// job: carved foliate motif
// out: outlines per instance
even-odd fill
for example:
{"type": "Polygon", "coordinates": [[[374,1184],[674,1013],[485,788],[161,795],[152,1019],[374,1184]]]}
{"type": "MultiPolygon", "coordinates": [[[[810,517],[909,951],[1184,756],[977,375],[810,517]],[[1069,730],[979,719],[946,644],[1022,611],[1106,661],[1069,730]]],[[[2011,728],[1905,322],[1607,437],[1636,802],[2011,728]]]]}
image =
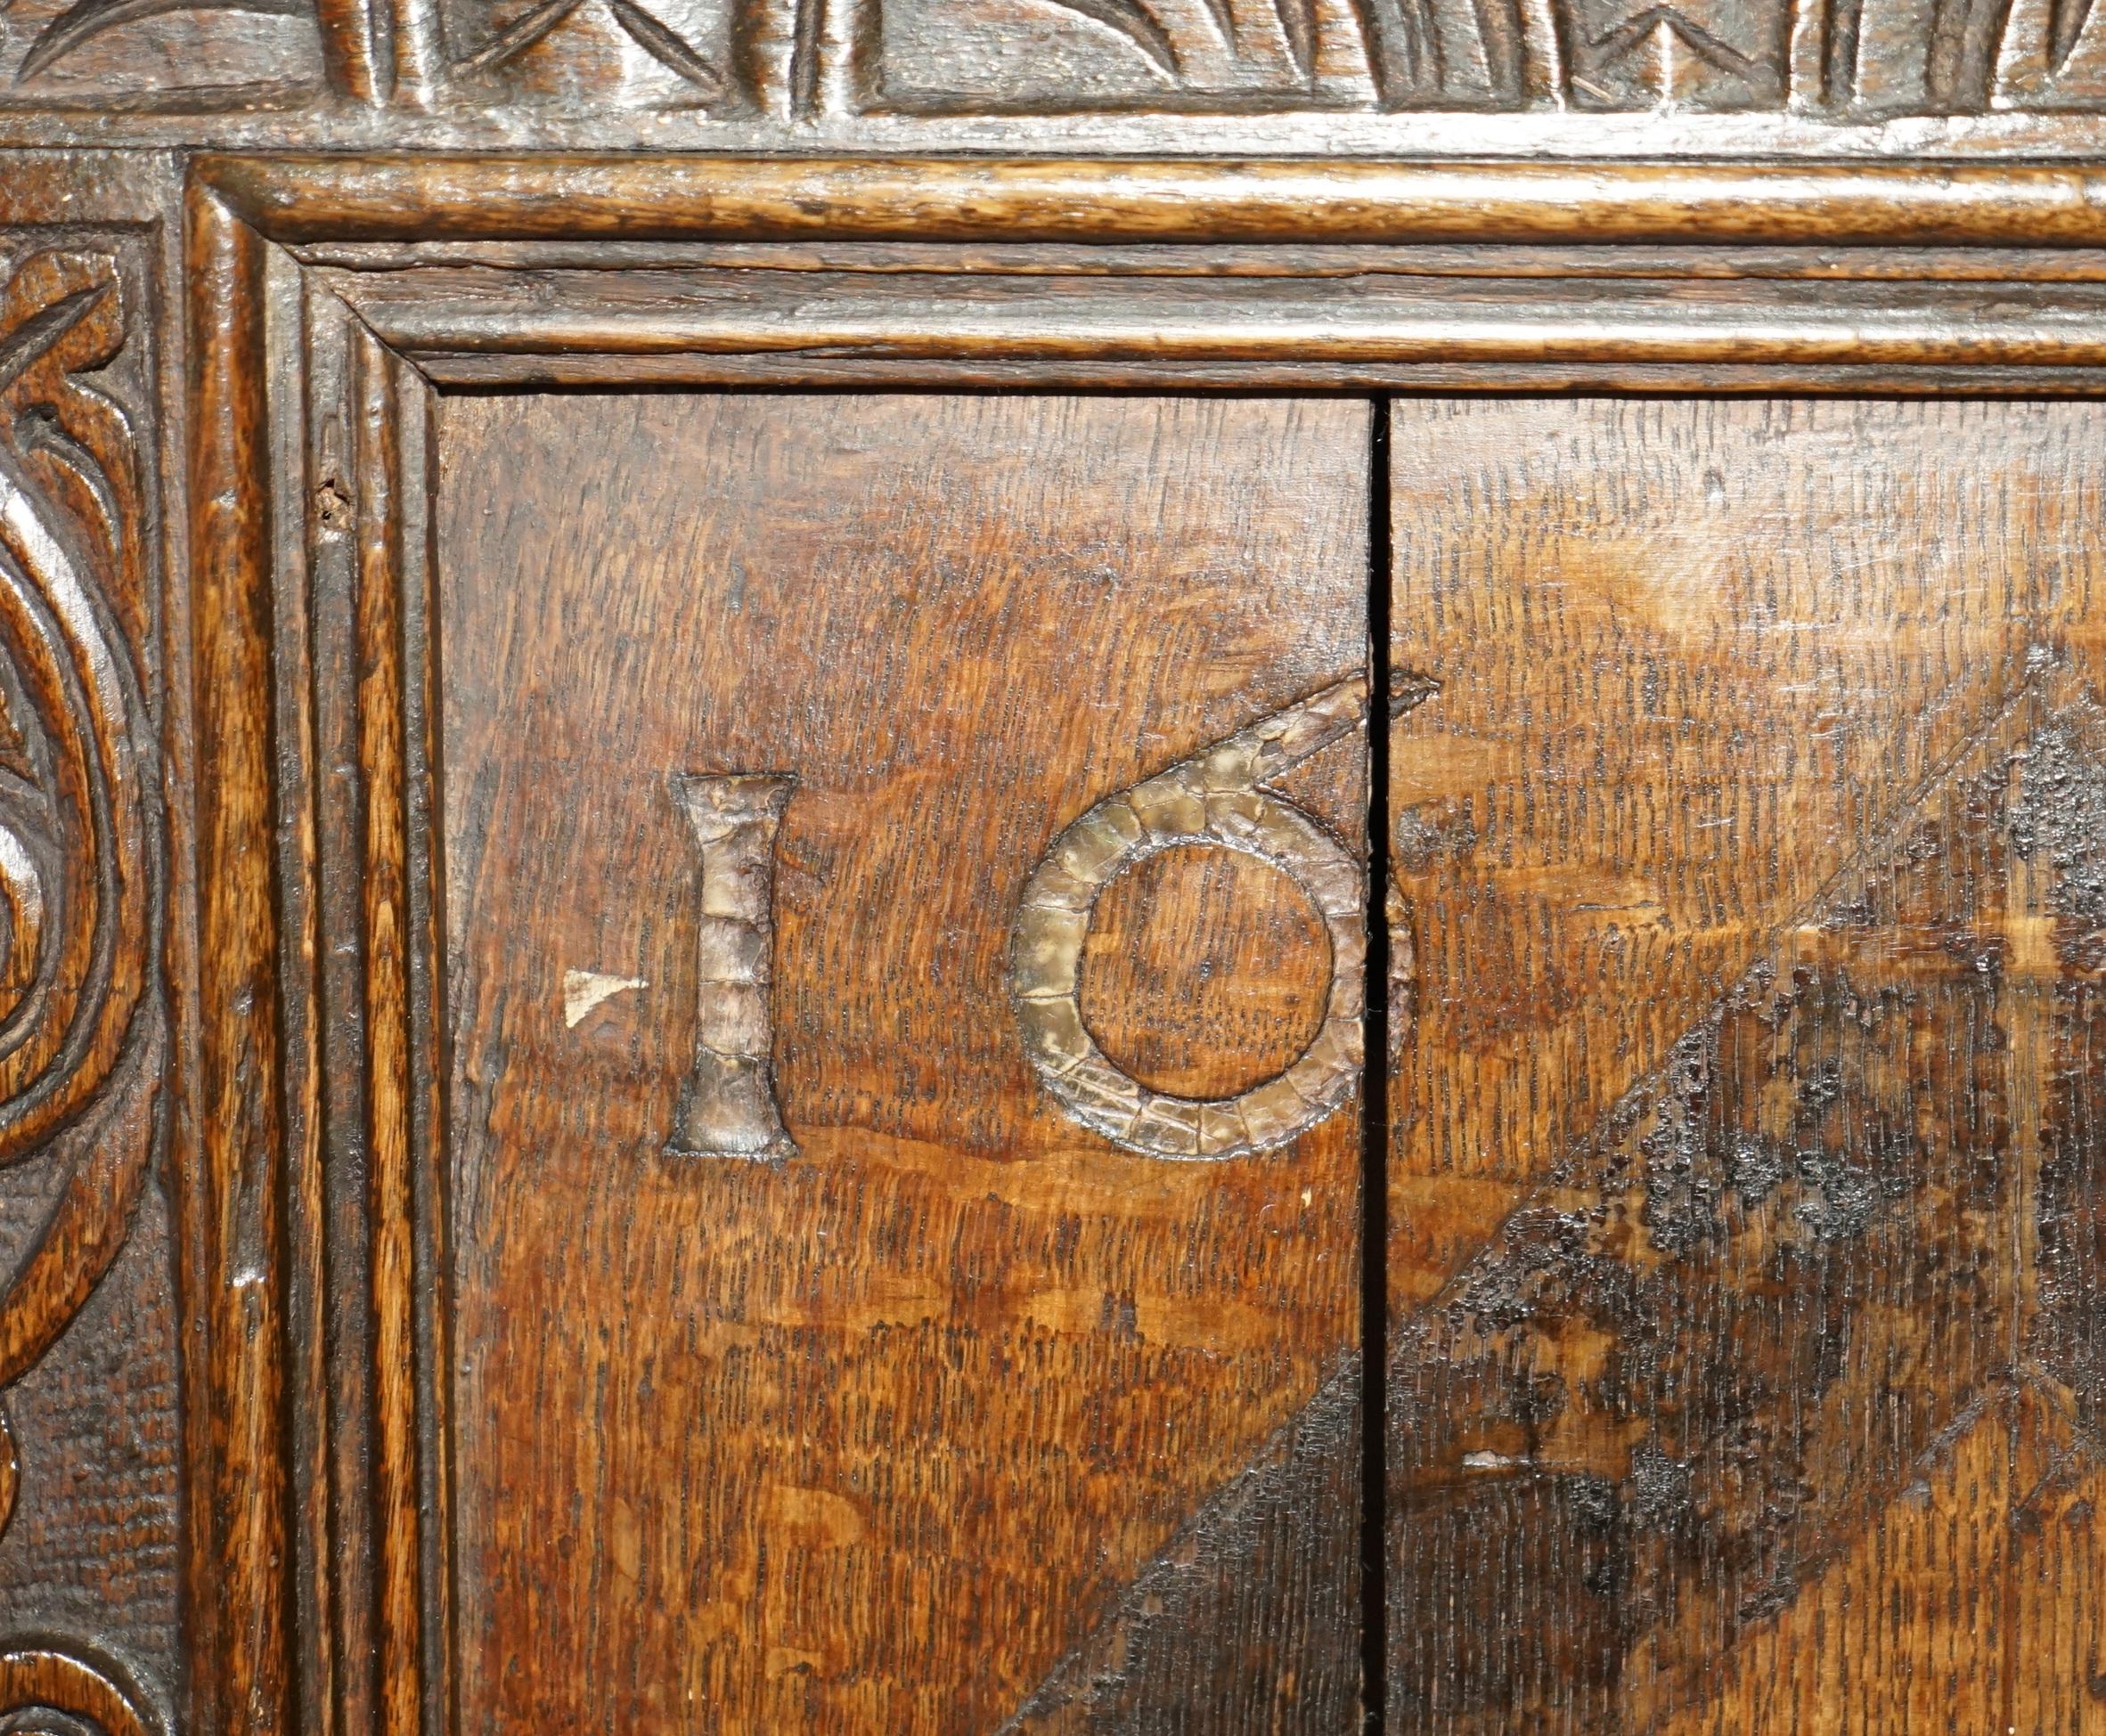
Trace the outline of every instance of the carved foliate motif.
{"type": "MultiPolygon", "coordinates": [[[[45,1221],[0,1292],[0,1390],[37,1365],[83,1306],[120,1250],[157,1143],[163,1030],[156,981],[161,867],[151,721],[131,641],[143,632],[147,501],[126,412],[87,379],[123,350],[128,316],[118,261],[102,252],[53,249],[27,257],[0,289],[0,1166],[39,1160],[58,1164],[45,1221]]],[[[42,1641],[0,1655],[0,1714],[40,1707],[114,1736],[159,1728],[118,1675],[42,1641]]],[[[0,1437],[7,1509],[18,1476],[14,1441],[0,1437]]]]}
{"type": "Polygon", "coordinates": [[[1438,111],[1767,111],[1852,123],[1899,115],[1974,115],[1999,109],[2095,107],[2106,100],[2106,59],[2086,0],[1987,0],[1936,8],[1911,0],[455,0],[446,17],[457,96],[500,86],[511,103],[690,109],[712,117],[806,118],[828,108],[928,115],[1110,112],[1438,111]]]}
{"type": "MultiPolygon", "coordinates": [[[[428,68],[403,87],[412,102],[459,117],[645,110],[715,120],[793,122],[857,112],[970,116],[1133,113],[1651,111],[1784,113],[1832,121],[2106,108],[2106,48],[2087,0],[409,0],[396,25],[428,68]]],[[[0,102],[19,108],[316,109],[331,70],[340,95],[373,99],[371,67],[390,39],[364,10],[282,0],[18,0],[0,34],[0,102]]]]}
{"type": "Polygon", "coordinates": [[[2043,0],[1988,0],[1937,8],[1908,0],[977,0],[961,8],[941,0],[880,0],[879,105],[932,114],[1004,110],[1772,111],[1853,122],[1900,114],[1979,114],[1997,108],[2094,106],[2106,93],[2106,58],[2085,2],[2051,7],[2043,0]]]}

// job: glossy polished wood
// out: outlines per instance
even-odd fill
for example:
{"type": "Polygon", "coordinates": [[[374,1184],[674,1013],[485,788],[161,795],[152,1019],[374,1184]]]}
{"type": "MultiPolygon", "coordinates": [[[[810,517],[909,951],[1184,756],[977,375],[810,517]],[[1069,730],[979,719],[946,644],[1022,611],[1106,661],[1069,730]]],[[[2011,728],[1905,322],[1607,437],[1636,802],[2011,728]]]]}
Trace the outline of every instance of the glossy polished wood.
{"type": "Polygon", "coordinates": [[[635,158],[621,163],[573,157],[450,159],[203,159],[202,171],[216,190],[258,226],[280,240],[528,239],[605,234],[639,241],[709,234],[722,239],[1125,240],[1302,242],[1829,242],[1839,245],[2097,245],[2106,233],[2098,170],[2083,164],[1963,165],[1935,173],[1887,165],[1346,162],[1030,159],[1019,161],[635,158]]]}
{"type": "MultiPolygon", "coordinates": [[[[775,397],[461,398],[445,407],[438,444],[453,1109],[454,1423],[462,1730],[611,1717],[628,1730],[984,1729],[998,1724],[1085,1634],[1087,1616],[1352,1354],[1358,1323],[1359,1121],[1343,1112],[1260,1158],[1181,1164],[1115,1148],[1071,1121],[1024,1066],[1007,969],[1011,918],[1031,868],[1078,812],[1363,666],[1367,407],[1350,402],[775,397]],[[757,998],[793,1154],[765,1160],[665,1150],[695,1032],[695,935],[714,896],[690,868],[676,773],[793,773],[774,849],[772,972],[757,998]],[[563,992],[573,972],[626,985],[584,1007],[563,992]]],[[[1244,1019],[1257,1080],[1205,1073],[1211,1096],[1276,1076],[1316,1035],[1272,1009],[1286,984],[1346,964],[1243,947],[1227,1002],[1166,1001],[1152,1032],[1190,1051],[1244,1019]]],[[[1209,917],[1208,850],[1154,857],[1155,921],[1106,923],[1123,973],[1168,988],[1208,962],[1187,929],[1209,917]]],[[[1351,1593],[1300,1637],[1299,1716],[1350,1719],[1359,1666],[1351,1593]]],[[[1350,734],[1297,771],[1294,798],[1343,839],[1361,835],[1364,751],[1350,734]]],[[[1351,1522],[1328,1530],[1346,1577],[1358,1544],[1351,1522]]]]}

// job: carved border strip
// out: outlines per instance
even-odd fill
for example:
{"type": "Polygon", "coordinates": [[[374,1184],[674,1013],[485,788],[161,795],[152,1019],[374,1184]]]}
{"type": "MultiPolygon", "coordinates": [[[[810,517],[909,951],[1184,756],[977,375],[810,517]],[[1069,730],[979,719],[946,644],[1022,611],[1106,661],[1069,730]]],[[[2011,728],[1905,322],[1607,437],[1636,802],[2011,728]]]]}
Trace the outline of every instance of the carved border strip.
{"type": "Polygon", "coordinates": [[[203,158],[196,173],[224,208],[279,243],[404,240],[852,240],[1259,243],[1696,245],[2069,247],[2106,245],[2106,168],[2078,165],[1849,166],[1114,160],[819,159],[689,157],[491,157],[459,158],[203,158]]]}
{"type": "MultiPolygon", "coordinates": [[[[189,192],[191,461],[200,950],[196,1182],[206,1200],[186,1291],[196,1331],[189,1546],[194,1727],[204,1736],[294,1730],[437,1736],[448,1726],[441,1178],[434,1055],[440,923],[429,875],[433,669],[420,623],[430,584],[420,365],[451,355],[519,358],[529,371],[589,346],[607,382],[654,379],[650,351],[691,356],[614,302],[554,339],[520,318],[504,278],[537,265],[532,247],[464,257],[445,297],[364,293],[388,273],[300,265],[287,248],[366,242],[905,240],[972,244],[1204,242],[1254,249],[1325,240],[1400,248],[1457,241],[1484,249],[1482,278],[1525,274],[1542,247],[2069,248],[2106,246],[2106,172],[2071,168],[1922,170],[1341,165],[753,161],[209,159],[189,192]],[[302,648],[344,542],[355,549],[334,605],[360,656],[355,692],[302,648]],[[313,768],[326,737],[350,729],[361,783],[347,809],[318,803],[313,768]],[[325,1295],[358,1300],[363,1323],[346,1341],[321,1344],[325,1295]],[[351,979],[327,978],[328,938],[356,940],[351,979]],[[322,1083],[349,1061],[354,1083],[332,1098],[322,1083]],[[317,1007],[351,1015],[325,1038],[317,1007]]],[[[1071,368],[1169,390],[1250,385],[1318,341],[1306,321],[1266,323],[1263,291],[1212,283],[1249,314],[1242,325],[1164,358],[1178,309],[1100,274],[1098,306],[1124,308],[1123,338],[1010,325],[989,338],[875,318],[837,361],[959,387],[1046,383],[1014,358],[1057,343],[1071,368]]],[[[1995,297],[1964,327],[1925,322],[1902,364],[1840,330],[1816,370],[1742,333],[1760,389],[2031,390],[2014,302],[1995,297]]],[[[1677,364],[1687,322],[1672,302],[1588,336],[1587,355],[1626,384],[1715,384],[1725,348],[1677,364]]],[[[2099,390],[2106,345],[2081,294],[2050,307],[2074,331],[2053,383],[2099,390]]],[[[731,322],[701,378],[767,377],[757,336],[731,322]]],[[[1378,358],[1336,355],[1298,382],[1365,393],[1393,382],[1378,358]]],[[[1514,355],[1481,383],[1553,390],[1577,378],[1574,363],[1514,355]]],[[[1919,279],[1925,306],[1953,306],[1967,273],[1930,261],[1919,279]]],[[[2026,274],[2047,285],[2097,275],[2095,258],[2039,257],[2026,274]]],[[[1430,291],[1418,341],[1441,346],[1443,302],[1430,291]]],[[[1702,275],[1695,253],[1653,262],[1662,281],[1702,275]]],[[[986,265],[965,251],[931,272],[963,282],[986,265]]],[[[1755,278],[1713,292],[1759,307],[1755,278]]],[[[814,321],[806,343],[839,339],[814,321]]]]}
{"type": "MultiPolygon", "coordinates": [[[[2092,7],[2057,0],[1996,0],[1927,11],[1905,4],[1866,9],[1862,0],[1765,0],[1730,17],[1673,4],[1371,0],[1212,0],[1197,12],[1155,0],[1052,0],[1038,21],[1067,53],[1042,69],[1001,67],[1003,29],[984,12],[873,0],[733,0],[703,20],[656,0],[608,0],[588,29],[634,47],[701,116],[705,134],[730,125],[925,116],[988,121],[1115,117],[1152,124],[1179,117],[1628,116],[1663,130],[1713,115],[1757,116],[1860,128],[1890,118],[2096,114],[2100,102],[2092,7]]],[[[462,118],[498,106],[533,124],[547,93],[502,80],[536,52],[572,75],[567,118],[664,112],[664,97],[637,96],[562,39],[583,9],[578,0],[540,0],[468,8],[431,0],[213,0],[185,9],[169,0],[78,0],[40,16],[8,76],[21,108],[84,115],[100,96],[130,109],[197,111],[238,120],[244,107],[297,101],[305,137],[329,131],[331,96],[353,110],[462,118]],[[312,20],[316,37],[280,46],[290,65],[246,67],[249,82],[217,86],[141,57],[136,73],[81,86],[47,79],[76,51],[103,36],[180,9],[312,20]]]]}

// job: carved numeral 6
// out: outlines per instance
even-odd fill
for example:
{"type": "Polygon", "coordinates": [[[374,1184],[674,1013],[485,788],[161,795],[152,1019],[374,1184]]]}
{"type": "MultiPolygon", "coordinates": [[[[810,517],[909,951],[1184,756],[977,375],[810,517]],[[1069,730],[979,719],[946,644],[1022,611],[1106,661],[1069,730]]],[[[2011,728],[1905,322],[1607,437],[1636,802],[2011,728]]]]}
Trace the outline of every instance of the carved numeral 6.
{"type": "Polygon", "coordinates": [[[1361,1067],[1366,940],[1364,881],[1355,858],[1309,813],[1263,785],[1365,724],[1368,684],[1356,678],[1323,690],[1092,806],[1057,837],[1027,884],[1012,936],[1010,985],[1026,1054],[1046,1089],[1068,1115],[1127,1149],[1178,1161],[1217,1160],[1280,1146],[1330,1116],[1351,1096],[1361,1067]],[[1119,875],[1151,856],[1180,845],[1216,847],[1252,855],[1291,876],[1322,917],[1332,944],[1332,974],[1323,1024],[1304,1051],[1277,1076],[1229,1098],[1194,1099],[1162,1093],[1134,1078],[1105,1055],[1084,1023],[1080,1001],[1081,962],[1098,896],[1119,875]]]}

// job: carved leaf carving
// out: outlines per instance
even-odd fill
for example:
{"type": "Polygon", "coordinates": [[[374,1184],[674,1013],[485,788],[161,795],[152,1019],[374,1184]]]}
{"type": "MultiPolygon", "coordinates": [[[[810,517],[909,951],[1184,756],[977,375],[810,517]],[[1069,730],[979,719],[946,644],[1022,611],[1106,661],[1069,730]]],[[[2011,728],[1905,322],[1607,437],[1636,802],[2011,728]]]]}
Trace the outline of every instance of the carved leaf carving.
{"type": "Polygon", "coordinates": [[[879,10],[879,85],[887,106],[918,113],[1179,110],[1228,112],[1297,110],[1794,112],[1860,123],[1898,115],[1980,114],[1997,107],[2106,108],[2106,58],[2092,28],[2092,0],[870,0],[879,10]]]}
{"type": "MultiPolygon", "coordinates": [[[[161,861],[151,776],[154,746],[142,676],[130,646],[143,591],[145,499],[126,413],[86,378],[114,360],[125,346],[127,314],[117,261],[104,253],[55,250],[33,255],[0,289],[0,1165],[50,1155],[64,1167],[44,1225],[0,1292],[0,1388],[11,1384],[41,1357],[87,1300],[122,1244],[156,1142],[163,1032],[155,979],[161,861]]],[[[85,1685],[96,1671],[53,1652],[0,1656],[0,1707],[46,1705],[117,1735],[149,1727],[85,1685]],[[57,1683],[65,1696],[29,1699],[12,1691],[29,1683],[57,1683]]],[[[12,1472],[14,1451],[0,1416],[0,1452],[12,1472]]]]}
{"type": "MultiPolygon", "coordinates": [[[[494,98],[488,74],[504,73],[502,103],[526,110],[663,108],[796,122],[828,103],[917,114],[1003,115],[1108,111],[1642,111],[1797,113],[1845,123],[2006,110],[2106,110],[2106,52],[2088,0],[414,0],[429,41],[434,95],[440,109],[487,113],[494,98]],[[819,90],[822,48],[841,75],[819,90]]],[[[291,104],[324,77],[321,38],[371,35],[370,8],[282,0],[17,0],[13,82],[55,103],[112,97],[123,106],[291,104]],[[121,67],[104,71],[79,50],[127,25],[180,18],[184,33],[217,20],[241,45],[238,63],[193,83],[170,71],[183,55],[157,45],[162,64],[127,89],[121,67]]]]}
{"type": "Polygon", "coordinates": [[[150,754],[138,675],[110,603],[99,591],[79,551],[94,547],[135,592],[142,501],[123,412],[75,375],[106,365],[122,345],[124,314],[113,263],[106,256],[45,253],[23,265],[0,299],[11,331],[0,349],[0,638],[8,665],[10,714],[25,769],[0,787],[0,817],[10,842],[0,852],[0,877],[20,921],[9,936],[11,997],[0,1000],[0,1163],[30,1153],[86,1106],[123,1058],[149,968],[154,869],[142,763],[150,754]],[[47,491],[76,527],[68,535],[37,496],[47,491]]]}

